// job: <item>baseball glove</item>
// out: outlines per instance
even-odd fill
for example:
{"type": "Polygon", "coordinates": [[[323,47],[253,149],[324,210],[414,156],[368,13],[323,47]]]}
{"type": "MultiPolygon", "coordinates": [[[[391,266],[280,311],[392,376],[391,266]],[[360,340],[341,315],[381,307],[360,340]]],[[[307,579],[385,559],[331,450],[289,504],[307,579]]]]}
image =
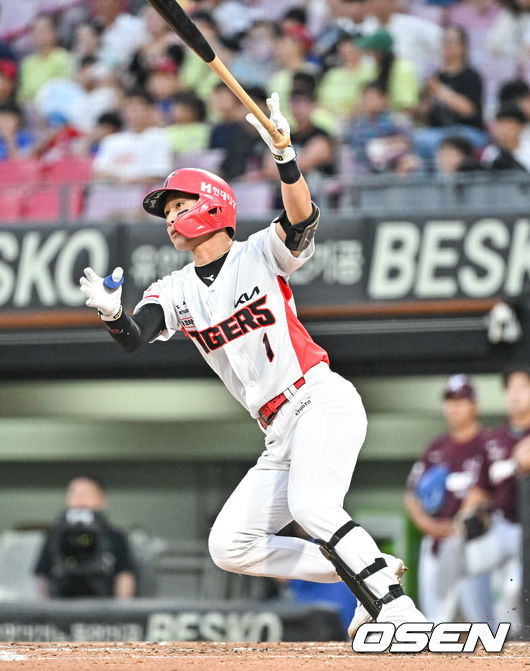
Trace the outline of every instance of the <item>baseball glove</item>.
{"type": "Polygon", "coordinates": [[[428,515],[435,515],[441,508],[445,500],[446,492],[446,482],[449,474],[449,470],[447,466],[441,464],[429,468],[423,475],[416,486],[415,493],[420,502],[423,509],[428,515]]]}
{"type": "Polygon", "coordinates": [[[464,515],[458,517],[457,523],[460,529],[461,533],[465,540],[469,541],[481,537],[491,528],[493,510],[488,502],[479,506],[472,511],[464,515]]]}

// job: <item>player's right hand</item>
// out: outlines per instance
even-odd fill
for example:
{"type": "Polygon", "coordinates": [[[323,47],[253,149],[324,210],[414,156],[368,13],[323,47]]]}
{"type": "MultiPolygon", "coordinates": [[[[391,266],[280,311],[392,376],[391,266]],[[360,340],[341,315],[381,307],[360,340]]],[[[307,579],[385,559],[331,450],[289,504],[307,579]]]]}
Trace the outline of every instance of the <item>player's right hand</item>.
{"type": "Polygon", "coordinates": [[[122,312],[121,299],[123,280],[123,269],[120,267],[115,268],[111,275],[104,278],[98,275],[91,267],[84,268],[84,276],[79,279],[81,293],[88,299],[84,303],[89,307],[97,309],[100,316],[104,321],[112,321],[119,318],[122,312]]]}
{"type": "MultiPolygon", "coordinates": [[[[282,149],[276,147],[269,132],[253,114],[249,113],[245,117],[248,123],[255,127],[272,153],[274,158],[277,163],[285,163],[296,158],[296,152],[291,144],[282,149]]],[[[273,92],[266,102],[270,112],[270,120],[277,130],[278,130],[284,135],[290,135],[290,129],[288,121],[281,113],[279,96],[277,92],[273,92]]]]}

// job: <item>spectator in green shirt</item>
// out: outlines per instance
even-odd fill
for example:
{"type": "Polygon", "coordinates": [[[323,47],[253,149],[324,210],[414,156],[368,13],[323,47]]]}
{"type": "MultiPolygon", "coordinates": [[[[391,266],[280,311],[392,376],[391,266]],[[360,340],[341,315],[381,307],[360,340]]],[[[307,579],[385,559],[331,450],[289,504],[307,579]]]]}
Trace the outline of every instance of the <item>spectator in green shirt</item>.
{"type": "Polygon", "coordinates": [[[358,38],[356,42],[358,47],[374,58],[376,66],[375,80],[382,83],[388,93],[390,108],[396,111],[412,112],[419,103],[419,82],[414,66],[411,62],[396,56],[393,50],[393,38],[389,33],[383,30],[379,30],[372,34],[358,38]]]}
{"type": "Polygon", "coordinates": [[[208,148],[210,129],[206,121],[206,108],[204,102],[191,90],[176,93],[173,108],[173,123],[166,128],[167,135],[171,151],[177,154],[202,151],[208,148]]]}
{"type": "Polygon", "coordinates": [[[268,82],[268,90],[271,94],[274,91],[278,93],[281,100],[288,100],[294,87],[293,77],[295,73],[307,73],[315,76],[318,72],[318,67],[308,59],[311,45],[309,35],[305,29],[299,26],[287,25],[282,30],[275,40],[274,52],[279,68],[268,82]]]}
{"type": "Polygon", "coordinates": [[[324,75],[318,88],[318,101],[320,105],[336,114],[340,118],[344,119],[349,117],[354,111],[358,103],[363,86],[374,79],[376,75],[375,65],[364,58],[363,52],[356,43],[357,34],[344,34],[340,39],[337,45],[337,49],[340,65],[330,68],[324,75]]]}
{"type": "Polygon", "coordinates": [[[58,46],[57,28],[53,19],[50,15],[41,14],[34,19],[31,30],[31,40],[35,51],[23,59],[20,67],[20,83],[18,96],[20,101],[33,101],[42,85],[52,79],[70,76],[72,71],[72,58],[69,52],[58,46]]]}

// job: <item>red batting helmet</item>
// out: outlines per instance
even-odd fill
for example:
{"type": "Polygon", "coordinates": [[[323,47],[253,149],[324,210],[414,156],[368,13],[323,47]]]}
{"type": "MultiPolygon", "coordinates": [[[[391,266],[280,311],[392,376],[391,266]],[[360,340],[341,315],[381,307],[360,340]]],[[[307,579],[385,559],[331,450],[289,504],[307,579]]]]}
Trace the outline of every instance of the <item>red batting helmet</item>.
{"type": "Polygon", "coordinates": [[[208,171],[190,168],[177,170],[171,173],[166,180],[163,187],[150,193],[144,198],[143,205],[144,210],[153,215],[165,218],[164,209],[168,193],[172,191],[178,191],[198,196],[197,202],[188,210],[178,215],[173,225],[174,229],[183,236],[189,238],[199,237],[204,234],[227,228],[232,238],[236,227],[236,202],[234,194],[231,188],[223,179],[208,171]]]}

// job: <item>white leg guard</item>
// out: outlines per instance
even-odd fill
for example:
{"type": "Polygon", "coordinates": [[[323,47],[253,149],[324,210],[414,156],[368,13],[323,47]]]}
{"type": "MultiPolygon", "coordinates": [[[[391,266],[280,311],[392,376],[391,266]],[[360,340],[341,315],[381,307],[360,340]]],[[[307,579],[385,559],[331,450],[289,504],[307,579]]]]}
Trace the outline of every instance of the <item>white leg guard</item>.
{"type": "Polygon", "coordinates": [[[360,567],[346,563],[345,559],[336,551],[336,546],[346,535],[355,530],[363,531],[376,549],[375,543],[365,531],[361,529],[356,522],[350,520],[337,531],[328,542],[319,541],[322,553],[334,565],[337,572],[367,611],[371,618],[377,619],[384,605],[404,595],[400,584],[391,582],[395,577],[388,567],[384,558],[380,556],[367,565],[360,557],[355,563],[360,567]],[[390,582],[388,576],[391,576],[390,582]]]}
{"type": "Polygon", "coordinates": [[[425,618],[409,597],[405,596],[399,581],[405,570],[402,560],[388,555],[383,557],[370,535],[354,521],[350,521],[338,530],[327,543],[320,541],[321,550],[335,567],[338,574],[356,596],[360,605],[349,628],[353,635],[362,623],[372,620],[397,624],[404,622],[424,622],[425,618]]]}
{"type": "MultiPolygon", "coordinates": [[[[354,615],[348,628],[348,635],[352,640],[358,628],[363,624],[373,621],[373,619],[361,602],[358,602],[354,615]]],[[[402,577],[407,570],[407,568],[402,559],[382,552],[382,556],[395,575],[398,582],[401,586],[402,577]]]]}

